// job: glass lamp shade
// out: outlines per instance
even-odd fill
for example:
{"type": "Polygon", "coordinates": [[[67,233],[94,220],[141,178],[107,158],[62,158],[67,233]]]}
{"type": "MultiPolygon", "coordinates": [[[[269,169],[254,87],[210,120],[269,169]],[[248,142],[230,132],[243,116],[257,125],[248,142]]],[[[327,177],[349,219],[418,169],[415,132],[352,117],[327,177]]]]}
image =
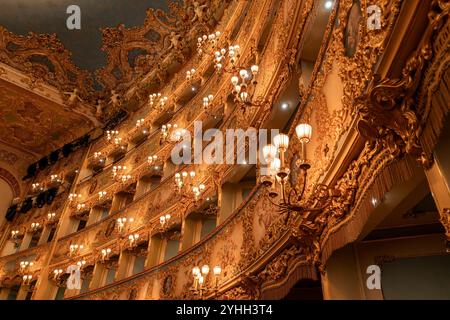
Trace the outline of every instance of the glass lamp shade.
{"type": "Polygon", "coordinates": [[[209,273],[210,269],[208,265],[203,265],[205,266],[202,266],[201,270],[202,274],[207,275],[209,273]]]}
{"type": "Polygon", "coordinates": [[[259,66],[257,65],[253,65],[252,67],[251,65],[251,70],[254,75],[258,73],[259,69],[259,66]]]}
{"type": "Polygon", "coordinates": [[[213,269],[214,276],[215,275],[217,276],[220,275],[222,270],[220,266],[215,266],[213,269]]]}
{"type": "Polygon", "coordinates": [[[295,130],[297,135],[300,140],[301,141],[307,143],[310,141],[312,134],[312,129],[311,125],[304,123],[300,124],[295,128],[295,130]]]}
{"type": "Polygon", "coordinates": [[[238,84],[239,80],[240,79],[236,76],[233,76],[231,79],[232,84],[235,86],[238,84]]]}
{"type": "Polygon", "coordinates": [[[274,158],[275,159],[277,152],[277,148],[274,146],[270,144],[269,144],[264,147],[263,148],[263,156],[267,163],[271,162],[274,158]]]}
{"type": "Polygon", "coordinates": [[[289,142],[289,137],[285,134],[279,134],[274,137],[273,141],[276,148],[284,150],[288,148],[289,142]]]}
{"type": "Polygon", "coordinates": [[[192,272],[194,276],[198,276],[196,275],[200,274],[200,268],[196,266],[196,267],[193,268],[192,272]]]}
{"type": "Polygon", "coordinates": [[[242,102],[247,102],[248,98],[248,93],[244,91],[240,93],[240,98],[242,102]]]}
{"type": "Polygon", "coordinates": [[[274,158],[272,162],[270,164],[270,170],[272,175],[274,175],[280,170],[281,166],[281,160],[278,158],[274,158]]]}

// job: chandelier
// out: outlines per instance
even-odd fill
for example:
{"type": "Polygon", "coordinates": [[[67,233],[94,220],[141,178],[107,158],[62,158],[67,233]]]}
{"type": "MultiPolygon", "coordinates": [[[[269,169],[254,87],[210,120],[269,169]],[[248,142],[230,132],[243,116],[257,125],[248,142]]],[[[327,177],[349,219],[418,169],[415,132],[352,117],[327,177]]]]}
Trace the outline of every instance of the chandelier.
{"type": "MultiPolygon", "coordinates": [[[[263,156],[267,165],[265,174],[261,173],[261,182],[268,190],[269,200],[283,211],[290,212],[304,212],[322,210],[318,208],[307,207],[303,198],[306,188],[307,174],[310,164],[306,157],[306,145],[310,142],[312,134],[312,127],[308,124],[304,123],[299,125],[294,129],[301,145],[301,149],[299,157],[295,165],[299,167],[303,176],[303,182],[300,188],[296,186],[288,186],[288,177],[290,173],[290,169],[286,166],[285,155],[289,145],[289,137],[284,134],[279,134],[273,138],[273,144],[266,145],[263,149],[263,156]],[[281,195],[280,203],[275,202],[271,200],[277,197],[281,195]]],[[[321,200],[328,198],[328,187],[324,185],[318,185],[316,189],[321,193],[321,200]]]]}

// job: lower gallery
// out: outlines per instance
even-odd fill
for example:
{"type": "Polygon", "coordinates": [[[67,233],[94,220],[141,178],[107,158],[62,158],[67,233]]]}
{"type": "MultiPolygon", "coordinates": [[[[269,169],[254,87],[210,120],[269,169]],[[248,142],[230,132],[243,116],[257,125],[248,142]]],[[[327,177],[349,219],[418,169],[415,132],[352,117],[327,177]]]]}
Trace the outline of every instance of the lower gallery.
{"type": "MultiPolygon", "coordinates": [[[[331,300],[450,299],[450,107],[449,0],[258,0],[110,1],[94,5],[94,1],[80,0],[78,4],[59,2],[49,7],[36,0],[20,5],[15,1],[5,0],[0,4],[0,300],[331,300]],[[193,128],[201,121],[201,133],[193,128]]],[[[176,312],[208,316],[210,308],[185,305],[176,312]]]]}

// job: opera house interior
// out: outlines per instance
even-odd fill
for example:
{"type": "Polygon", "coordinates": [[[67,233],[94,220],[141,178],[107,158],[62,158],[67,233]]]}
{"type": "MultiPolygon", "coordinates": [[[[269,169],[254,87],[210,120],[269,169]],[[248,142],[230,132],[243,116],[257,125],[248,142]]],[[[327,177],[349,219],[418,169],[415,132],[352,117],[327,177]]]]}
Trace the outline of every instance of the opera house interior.
{"type": "Polygon", "coordinates": [[[450,0],[107,0],[0,0],[0,300],[345,300],[450,299],[450,0]]]}

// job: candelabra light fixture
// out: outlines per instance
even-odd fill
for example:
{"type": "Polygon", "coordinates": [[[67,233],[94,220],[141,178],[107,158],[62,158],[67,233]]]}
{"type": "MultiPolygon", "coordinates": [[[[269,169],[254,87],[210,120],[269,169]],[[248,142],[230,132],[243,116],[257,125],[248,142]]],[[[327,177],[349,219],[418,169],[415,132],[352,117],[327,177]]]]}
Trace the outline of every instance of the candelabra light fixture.
{"type": "Polygon", "coordinates": [[[84,245],[80,244],[82,245],[76,244],[71,244],[69,247],[69,256],[76,256],[84,247],[84,245]]]}
{"type": "Polygon", "coordinates": [[[253,101],[253,98],[257,84],[256,77],[259,71],[258,65],[252,65],[250,69],[250,73],[247,69],[240,69],[238,75],[236,74],[231,77],[231,82],[233,86],[232,94],[234,95],[234,102],[244,107],[249,106],[254,107],[258,107],[262,106],[265,102],[259,102],[253,101]]]}
{"type": "Polygon", "coordinates": [[[142,134],[146,135],[147,133],[148,135],[148,130],[144,127],[145,123],[145,119],[142,118],[142,119],[137,120],[136,123],[136,128],[142,128],[142,134]]]}
{"type": "Polygon", "coordinates": [[[134,218],[130,218],[122,217],[117,219],[117,226],[119,233],[122,233],[124,230],[127,223],[129,224],[133,222],[134,220],[134,218]]]}
{"type": "Polygon", "coordinates": [[[215,51],[217,47],[218,41],[221,34],[219,30],[215,32],[208,35],[203,35],[197,39],[197,52],[199,56],[201,56],[206,53],[207,54],[209,54],[215,51]]]}
{"type": "Polygon", "coordinates": [[[133,177],[125,172],[128,170],[126,166],[119,165],[117,166],[113,166],[112,173],[113,179],[120,182],[125,183],[133,177]]]}
{"type": "Polygon", "coordinates": [[[69,202],[77,201],[81,199],[82,195],[81,194],[71,193],[70,193],[68,197],[69,202]]]}
{"type": "Polygon", "coordinates": [[[53,279],[55,280],[59,280],[64,272],[63,269],[55,269],[53,272],[53,279]]]}
{"type": "Polygon", "coordinates": [[[196,71],[193,67],[192,69],[187,71],[186,74],[186,81],[187,79],[188,83],[190,83],[194,80],[194,76],[196,72],[196,71]]]}
{"type": "Polygon", "coordinates": [[[149,102],[150,108],[154,108],[159,111],[160,111],[164,110],[165,106],[166,105],[168,101],[168,97],[166,96],[162,96],[161,93],[154,93],[149,96],[149,102]]]}
{"type": "Polygon", "coordinates": [[[201,183],[195,186],[194,179],[196,175],[195,171],[190,171],[189,174],[186,170],[181,173],[175,173],[175,184],[177,192],[180,196],[189,198],[193,197],[195,201],[197,201],[202,192],[206,189],[205,185],[201,183]]]}
{"type": "Polygon", "coordinates": [[[34,193],[38,193],[44,191],[44,186],[42,184],[38,183],[33,183],[32,186],[32,192],[34,193]]]}
{"type": "Polygon", "coordinates": [[[152,155],[154,156],[149,156],[147,162],[149,166],[153,166],[155,170],[157,170],[161,169],[160,164],[158,162],[158,156],[156,155],[152,155]]]}
{"type": "Polygon", "coordinates": [[[223,269],[219,266],[215,266],[213,269],[213,277],[209,284],[207,280],[210,272],[210,268],[208,265],[204,265],[201,267],[195,266],[192,270],[194,280],[193,282],[193,286],[191,289],[195,295],[197,295],[202,299],[206,293],[207,295],[213,292],[217,295],[219,284],[219,279],[223,269]]]}
{"type": "Polygon", "coordinates": [[[85,266],[87,262],[85,260],[81,260],[76,263],[80,268],[81,269],[85,266]]]}
{"type": "Polygon", "coordinates": [[[105,248],[101,250],[101,261],[104,262],[109,259],[109,257],[112,251],[110,248],[105,248]]]}
{"type": "Polygon", "coordinates": [[[106,131],[106,138],[108,142],[114,142],[117,137],[118,139],[119,133],[119,131],[115,130],[110,130],[106,131]]]}
{"type": "Polygon", "coordinates": [[[106,198],[107,192],[107,191],[101,191],[97,194],[99,195],[99,200],[102,200],[105,196],[106,198]]]}
{"type": "Polygon", "coordinates": [[[53,185],[58,185],[62,184],[63,180],[61,175],[59,174],[52,174],[50,177],[50,183],[53,185]]]}
{"type": "Polygon", "coordinates": [[[25,261],[21,261],[19,265],[20,267],[20,271],[22,274],[26,273],[29,269],[29,268],[33,266],[34,264],[33,262],[25,261]]]}
{"type": "Polygon", "coordinates": [[[40,228],[40,223],[36,222],[32,222],[30,227],[29,232],[32,232],[33,233],[39,230],[40,228]]]}
{"type": "Polygon", "coordinates": [[[187,132],[187,130],[183,128],[179,128],[177,124],[168,124],[166,125],[162,125],[161,130],[161,139],[163,142],[167,142],[166,141],[175,143],[180,141],[184,137],[187,132]]]}
{"type": "MultiPolygon", "coordinates": [[[[306,145],[310,142],[312,134],[312,128],[309,124],[303,123],[297,126],[295,130],[297,136],[301,144],[301,151],[295,165],[298,166],[303,174],[303,182],[301,187],[290,186],[288,191],[288,177],[290,173],[290,169],[286,166],[285,155],[289,145],[289,137],[284,134],[279,134],[273,138],[273,145],[268,145],[263,148],[263,156],[267,165],[267,175],[261,175],[261,180],[264,186],[269,189],[269,200],[283,211],[290,212],[308,212],[320,210],[322,208],[310,208],[306,206],[303,198],[305,193],[307,177],[307,171],[311,166],[306,156],[306,145]],[[281,195],[281,199],[279,203],[271,201],[278,196],[281,195]],[[279,159],[277,156],[279,153],[279,159]]],[[[329,198],[328,186],[323,185],[319,185],[318,190],[323,191],[320,199],[325,200],[329,198]]]]}
{"type": "Polygon", "coordinates": [[[19,234],[19,230],[12,230],[11,233],[11,239],[13,240],[17,239],[19,234]]]}
{"type": "Polygon", "coordinates": [[[168,230],[169,226],[169,221],[171,220],[171,216],[170,214],[166,214],[161,216],[160,217],[160,227],[162,232],[166,232],[168,230]]]}
{"type": "Polygon", "coordinates": [[[129,242],[129,246],[130,248],[134,248],[137,244],[137,242],[139,238],[139,234],[135,233],[136,234],[130,234],[128,237],[129,242]]]}
{"type": "Polygon", "coordinates": [[[22,280],[22,284],[26,286],[30,285],[32,281],[33,276],[30,274],[26,275],[23,275],[22,280]]]}

